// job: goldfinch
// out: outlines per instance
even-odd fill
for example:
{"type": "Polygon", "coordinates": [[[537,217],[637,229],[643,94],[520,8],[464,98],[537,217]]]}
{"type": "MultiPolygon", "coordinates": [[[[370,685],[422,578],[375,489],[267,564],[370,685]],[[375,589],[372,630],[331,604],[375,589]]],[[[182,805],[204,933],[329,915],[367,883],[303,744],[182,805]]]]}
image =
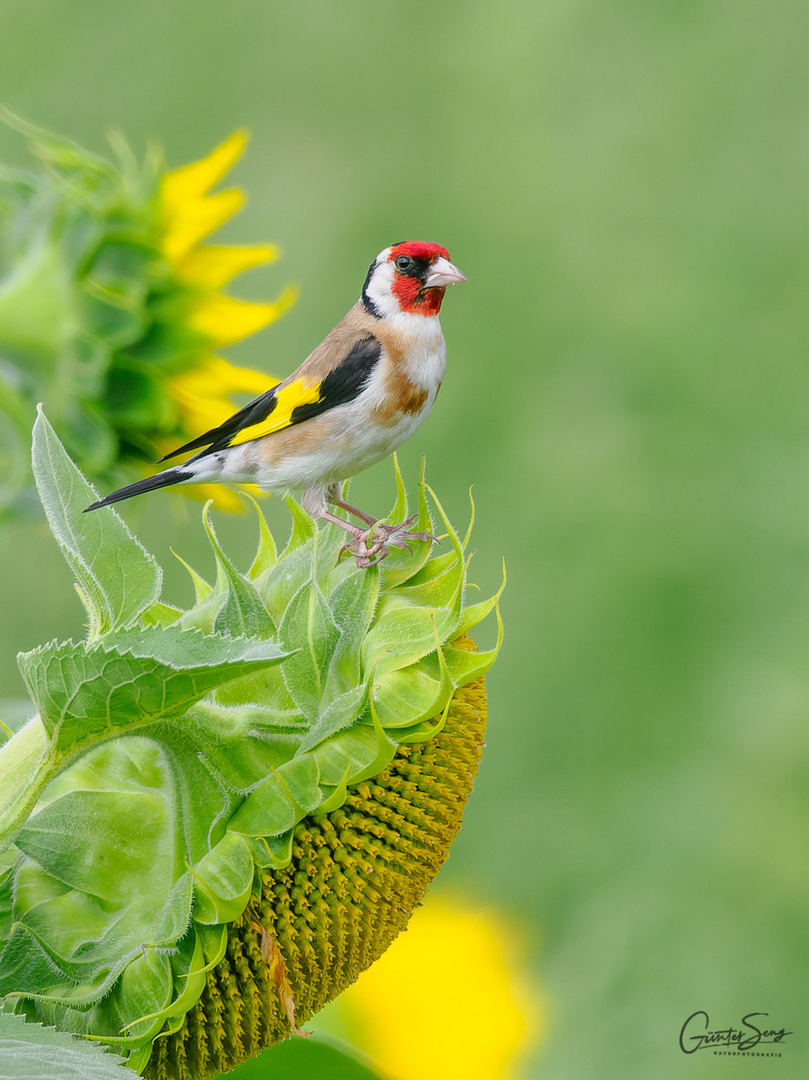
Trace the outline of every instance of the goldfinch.
{"type": "Polygon", "coordinates": [[[219,425],[166,455],[161,462],[190,451],[199,451],[183,463],[118,490],[86,508],[91,511],[152,490],[176,484],[247,481],[276,492],[303,492],[301,503],[311,515],[331,522],[351,535],[350,550],[360,566],[370,566],[410,540],[434,538],[409,531],[414,518],[392,526],[380,522],[342,500],[342,482],[390,454],[411,436],[431,411],[445,372],[446,348],[438,316],[447,286],[467,279],[450,261],[447,250],[439,244],[411,241],[387,246],[370,265],[359,300],[295,372],[219,425]],[[328,509],[329,502],[363,522],[364,528],[341,519],[328,509]]]}

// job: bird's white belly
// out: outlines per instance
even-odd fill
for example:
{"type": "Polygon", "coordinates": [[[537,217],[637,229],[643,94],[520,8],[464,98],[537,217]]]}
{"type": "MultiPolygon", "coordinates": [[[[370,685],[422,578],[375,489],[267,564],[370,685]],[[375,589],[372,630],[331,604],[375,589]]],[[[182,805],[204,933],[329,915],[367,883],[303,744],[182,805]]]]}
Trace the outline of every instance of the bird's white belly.
{"type": "Polygon", "coordinates": [[[382,428],[369,424],[366,410],[352,409],[353,403],[335,410],[330,418],[331,434],[312,452],[303,451],[287,455],[280,461],[268,467],[260,467],[255,477],[256,482],[269,489],[276,488],[302,489],[317,485],[325,487],[353,476],[386,457],[412,436],[430,410],[431,402],[417,414],[401,417],[382,428]]]}

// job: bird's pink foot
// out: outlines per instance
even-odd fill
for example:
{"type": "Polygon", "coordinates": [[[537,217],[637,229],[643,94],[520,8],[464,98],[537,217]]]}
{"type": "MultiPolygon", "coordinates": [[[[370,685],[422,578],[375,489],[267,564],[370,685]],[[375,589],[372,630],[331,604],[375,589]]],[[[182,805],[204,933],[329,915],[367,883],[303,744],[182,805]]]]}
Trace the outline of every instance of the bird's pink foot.
{"type": "Polygon", "coordinates": [[[342,528],[353,537],[353,541],[348,541],[343,550],[355,557],[358,568],[366,568],[376,565],[389,555],[392,548],[407,548],[411,551],[410,542],[437,542],[437,538],[430,533],[411,531],[411,527],[417,519],[415,515],[396,525],[392,525],[369,518],[369,527],[365,529],[355,526],[325,511],[321,516],[342,528]]]}
{"type": "Polygon", "coordinates": [[[393,548],[412,550],[411,542],[437,542],[437,538],[430,533],[411,531],[411,527],[416,520],[417,514],[405,521],[395,525],[391,525],[379,521],[370,526],[362,537],[357,537],[355,545],[350,543],[345,548],[356,558],[358,567],[368,567],[377,564],[387,557],[393,548]]]}

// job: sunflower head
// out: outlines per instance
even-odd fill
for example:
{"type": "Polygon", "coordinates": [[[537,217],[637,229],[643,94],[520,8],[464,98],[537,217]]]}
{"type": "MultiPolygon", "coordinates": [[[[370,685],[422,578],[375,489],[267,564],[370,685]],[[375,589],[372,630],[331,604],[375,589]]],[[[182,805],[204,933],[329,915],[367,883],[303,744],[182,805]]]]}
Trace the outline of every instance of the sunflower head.
{"type": "MultiPolygon", "coordinates": [[[[419,532],[446,531],[440,554],[422,540],[365,570],[345,556],[342,529],[317,523],[290,499],[294,529],[280,554],[257,507],[259,540],[253,565],[241,573],[221,547],[207,508],[203,519],[218,569],[214,582],[191,570],[197,600],[187,611],[161,600],[161,570],[111,509],[82,514],[96,494],[72,464],[43,415],[33,434],[35,474],[49,523],[76,577],[89,624],[87,639],[48,644],[19,657],[20,668],[39,714],[0,750],[0,852],[0,991],[31,1017],[106,1042],[155,1077],[188,1080],[213,1075],[289,1034],[374,961],[404,926],[443,861],[458,828],[480,754],[485,716],[484,676],[501,646],[498,595],[467,603],[470,530],[461,538],[421,478],[417,506],[419,532]],[[494,648],[478,652],[468,635],[489,613],[498,619],[494,648]]],[[[407,518],[407,495],[397,469],[397,495],[390,519],[407,518]]]]}

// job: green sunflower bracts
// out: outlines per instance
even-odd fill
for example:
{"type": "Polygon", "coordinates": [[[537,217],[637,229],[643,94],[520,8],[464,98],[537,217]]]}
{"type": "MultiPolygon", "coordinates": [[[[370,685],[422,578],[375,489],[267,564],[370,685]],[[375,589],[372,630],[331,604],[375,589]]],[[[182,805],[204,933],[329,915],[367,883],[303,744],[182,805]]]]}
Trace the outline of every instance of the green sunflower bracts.
{"type": "MultiPolygon", "coordinates": [[[[167,172],[161,150],[153,144],[140,164],[121,135],[112,135],[113,162],[8,116],[0,107],[0,115],[25,135],[38,167],[31,170],[0,169],[0,461],[0,515],[23,507],[29,486],[30,431],[37,401],[47,400],[50,418],[70,453],[87,474],[115,486],[202,430],[218,425],[234,411],[233,393],[260,394],[277,381],[268,375],[234,366],[211,351],[241,340],[273,322],[294,302],[295,290],[287,287],[273,303],[251,303],[221,291],[245,270],[274,261],[281,253],[271,244],[232,245],[201,243],[241,207],[244,195],[236,188],[209,194],[239,158],[247,139],[237,132],[203,160],[167,172]]],[[[235,494],[220,486],[223,506],[239,504],[235,494]]]]}
{"type": "MultiPolygon", "coordinates": [[[[34,429],[34,472],[50,526],[74,574],[90,622],[86,641],[48,644],[18,658],[38,715],[0,748],[0,997],[31,1018],[109,1043],[139,1072],[147,1066],[155,1039],[181,1030],[227,950],[229,927],[248,918],[274,875],[295,863],[294,844],[322,823],[343,819],[361,793],[397,759],[438,736],[459,689],[479,679],[495,660],[501,640],[488,652],[474,652],[459,640],[497,606],[497,597],[465,605],[468,535],[461,541],[430,492],[447,536],[440,548],[421,541],[365,571],[343,552],[344,535],[333,526],[319,527],[292,499],[293,535],[279,555],[258,507],[259,545],[252,567],[242,575],[221,549],[206,509],[203,521],[216,557],[217,579],[211,586],[191,569],[197,603],[186,612],[160,602],[162,571],[112,510],[82,514],[97,495],[71,462],[42,414],[34,429]]],[[[434,532],[423,477],[418,498],[418,531],[434,532]]],[[[406,492],[396,469],[397,497],[390,519],[407,517],[406,492]]],[[[418,784],[421,766],[399,790],[397,807],[418,784]]]]}
{"type": "Polygon", "coordinates": [[[135,166],[122,140],[117,141],[122,154],[128,154],[126,168],[117,168],[65,141],[32,131],[30,143],[44,166],[35,171],[0,170],[0,433],[11,467],[0,482],[0,507],[6,506],[28,480],[28,455],[34,402],[45,399],[50,403],[51,418],[72,452],[94,476],[113,468],[125,442],[127,455],[145,461],[154,447],[153,432],[176,427],[176,406],[162,388],[163,370],[172,354],[183,357],[197,345],[189,335],[166,342],[167,314],[190,303],[160,253],[157,223],[159,161],[154,153],[142,169],[135,166]]]}

